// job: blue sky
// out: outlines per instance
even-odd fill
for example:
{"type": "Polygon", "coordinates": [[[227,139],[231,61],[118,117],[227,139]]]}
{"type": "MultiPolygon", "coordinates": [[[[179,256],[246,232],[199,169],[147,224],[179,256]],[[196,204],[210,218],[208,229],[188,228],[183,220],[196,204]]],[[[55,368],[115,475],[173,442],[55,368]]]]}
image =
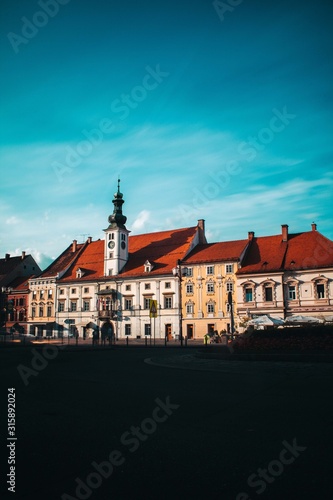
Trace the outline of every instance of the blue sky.
{"type": "Polygon", "coordinates": [[[279,234],[281,224],[289,224],[289,232],[307,231],[314,220],[320,232],[332,239],[332,101],[332,23],[333,5],[326,1],[228,1],[215,3],[202,0],[155,1],[49,0],[40,1],[4,0],[1,4],[1,142],[0,255],[28,252],[44,267],[75,239],[82,241],[91,235],[94,239],[103,237],[119,175],[125,200],[124,211],[128,218],[127,226],[134,234],[196,225],[198,219],[205,218],[209,242],[245,238],[250,229],[258,235],[279,234]]]}

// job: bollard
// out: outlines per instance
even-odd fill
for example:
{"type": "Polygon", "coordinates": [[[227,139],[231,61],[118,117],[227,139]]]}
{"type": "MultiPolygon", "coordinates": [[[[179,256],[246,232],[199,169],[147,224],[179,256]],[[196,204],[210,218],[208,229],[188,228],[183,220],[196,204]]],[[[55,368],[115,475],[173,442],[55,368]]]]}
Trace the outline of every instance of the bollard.
{"type": "Polygon", "coordinates": [[[127,335],[126,340],[126,344],[128,347],[129,343],[129,339],[127,335]]]}

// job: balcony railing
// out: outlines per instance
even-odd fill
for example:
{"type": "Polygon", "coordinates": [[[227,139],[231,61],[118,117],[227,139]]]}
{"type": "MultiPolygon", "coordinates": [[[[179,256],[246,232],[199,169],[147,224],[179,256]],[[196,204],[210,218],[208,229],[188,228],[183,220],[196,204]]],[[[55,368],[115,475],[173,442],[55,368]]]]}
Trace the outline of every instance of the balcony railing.
{"type": "Polygon", "coordinates": [[[117,313],[115,311],[111,310],[99,310],[98,313],[99,319],[114,319],[117,317],[117,313]]]}

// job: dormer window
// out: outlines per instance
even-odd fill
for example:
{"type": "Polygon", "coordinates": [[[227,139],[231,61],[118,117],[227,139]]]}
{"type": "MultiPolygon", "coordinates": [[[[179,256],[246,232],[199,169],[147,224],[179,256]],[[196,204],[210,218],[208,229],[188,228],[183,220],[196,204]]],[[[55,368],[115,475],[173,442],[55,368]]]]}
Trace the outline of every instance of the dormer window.
{"type": "Polygon", "coordinates": [[[84,273],[82,269],[78,268],[76,271],[76,278],[79,279],[83,277],[84,273]]]}
{"type": "Polygon", "coordinates": [[[147,259],[144,265],[144,272],[148,273],[152,271],[153,267],[153,266],[147,259]]]}

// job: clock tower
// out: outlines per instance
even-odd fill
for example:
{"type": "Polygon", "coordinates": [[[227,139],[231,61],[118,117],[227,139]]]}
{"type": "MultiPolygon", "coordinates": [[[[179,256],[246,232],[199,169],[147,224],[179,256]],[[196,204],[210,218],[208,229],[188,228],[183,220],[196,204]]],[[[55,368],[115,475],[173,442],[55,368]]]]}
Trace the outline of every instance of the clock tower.
{"type": "Polygon", "coordinates": [[[130,231],[128,231],[125,225],[127,218],[122,212],[122,206],[124,202],[123,195],[120,191],[120,179],[118,179],[118,187],[113,200],[114,208],[113,213],[108,217],[109,224],[108,228],[104,230],[105,234],[104,251],[104,272],[105,276],[110,276],[119,274],[126,263],[128,259],[128,236],[130,231]]]}

